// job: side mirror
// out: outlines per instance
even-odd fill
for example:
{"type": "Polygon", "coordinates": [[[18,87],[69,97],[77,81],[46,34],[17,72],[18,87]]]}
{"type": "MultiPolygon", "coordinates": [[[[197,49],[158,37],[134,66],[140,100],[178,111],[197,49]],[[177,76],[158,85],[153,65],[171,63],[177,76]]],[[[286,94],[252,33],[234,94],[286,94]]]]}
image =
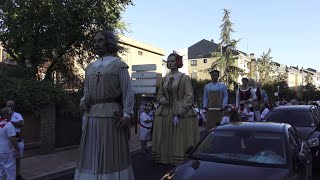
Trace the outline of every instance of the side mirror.
{"type": "Polygon", "coordinates": [[[319,139],[318,138],[315,138],[311,139],[307,141],[306,140],[306,145],[309,147],[314,147],[319,145],[319,139]]]}
{"type": "Polygon", "coordinates": [[[185,152],[186,157],[187,156],[190,155],[193,149],[193,146],[189,146],[185,152]]]}

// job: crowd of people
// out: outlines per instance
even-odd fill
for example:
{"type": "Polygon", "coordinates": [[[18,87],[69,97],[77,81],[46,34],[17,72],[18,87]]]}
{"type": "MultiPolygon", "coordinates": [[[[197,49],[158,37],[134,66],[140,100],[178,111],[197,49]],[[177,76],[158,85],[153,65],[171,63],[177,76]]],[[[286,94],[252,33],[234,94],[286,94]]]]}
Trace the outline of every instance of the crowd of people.
{"type": "MultiPolygon", "coordinates": [[[[200,138],[200,127],[204,125],[206,132],[217,126],[231,122],[248,121],[262,121],[273,106],[269,101],[266,91],[261,88],[261,84],[250,79],[244,77],[236,93],[235,105],[228,104],[228,93],[226,84],[219,82],[220,73],[217,69],[210,72],[212,81],[204,87],[202,106],[194,102],[194,94],[190,77],[178,71],[183,65],[182,56],[176,53],[171,53],[167,59],[167,68],[171,71],[162,80],[158,89],[155,104],[145,104],[139,114],[141,149],[143,153],[148,153],[147,142],[152,140],[152,158],[157,163],[178,165],[185,157],[185,151],[191,146],[195,146],[200,138]]],[[[122,61],[117,55],[119,48],[116,37],[113,31],[99,31],[93,38],[94,46],[98,59],[86,67],[85,76],[84,96],[81,100],[81,107],[84,113],[82,135],[79,152],[79,156],[74,178],[78,180],[95,179],[123,179],[130,180],[134,179],[128,143],[128,129],[133,118],[134,97],[132,91],[131,82],[128,70],[128,65],[122,61]]]]}
{"type": "MultiPolygon", "coordinates": [[[[266,91],[261,88],[261,84],[249,78],[242,78],[242,83],[236,91],[235,105],[228,104],[228,93],[226,85],[219,81],[220,72],[216,70],[209,71],[212,81],[205,85],[203,92],[203,103],[199,106],[194,101],[193,87],[189,76],[178,71],[183,65],[182,56],[176,53],[171,53],[167,59],[167,66],[170,71],[162,80],[156,96],[156,102],[144,105],[143,109],[139,114],[141,149],[143,153],[148,153],[147,142],[152,140],[152,158],[156,163],[177,165],[182,162],[185,157],[185,152],[188,148],[197,144],[200,139],[200,127],[204,125],[206,132],[217,126],[231,122],[250,121],[262,121],[273,106],[269,101],[266,91]]],[[[113,179],[134,180],[129,146],[130,130],[130,125],[133,118],[134,95],[132,90],[131,81],[128,70],[128,65],[117,56],[119,50],[118,41],[114,31],[104,30],[96,33],[93,39],[95,52],[98,57],[95,61],[89,64],[85,70],[84,94],[79,105],[83,111],[82,132],[74,180],[101,179],[113,179]]],[[[19,176],[20,158],[23,154],[23,139],[20,131],[24,124],[22,116],[14,111],[14,101],[8,101],[6,107],[1,110],[0,133],[0,180],[5,173],[8,179],[14,179],[19,176]]],[[[292,100],[290,106],[300,102],[292,100]]],[[[289,104],[281,101],[277,105],[284,105],[289,104]]]]}

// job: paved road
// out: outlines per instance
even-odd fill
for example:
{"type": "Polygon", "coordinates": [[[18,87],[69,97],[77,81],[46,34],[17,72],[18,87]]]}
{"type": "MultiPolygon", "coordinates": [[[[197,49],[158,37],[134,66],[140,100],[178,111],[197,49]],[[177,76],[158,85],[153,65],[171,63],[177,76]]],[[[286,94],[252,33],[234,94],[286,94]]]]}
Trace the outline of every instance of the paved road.
{"type": "MultiPolygon", "coordinates": [[[[152,161],[151,156],[150,154],[145,155],[140,153],[137,153],[132,156],[133,164],[133,168],[136,180],[160,180],[163,175],[167,172],[173,168],[173,166],[167,165],[154,164],[152,161]]],[[[59,178],[54,180],[73,180],[73,174],[70,174],[59,178]]],[[[312,180],[320,180],[320,173],[318,173],[318,174],[314,176],[312,180]]]]}
{"type": "MultiPolygon", "coordinates": [[[[135,153],[132,157],[133,169],[135,177],[136,180],[160,180],[164,174],[171,170],[174,166],[170,165],[165,165],[157,164],[153,163],[150,152],[149,154],[143,154],[139,152],[135,153]]],[[[56,180],[73,180],[73,174],[69,174],[62,177],[55,179],[56,180]]]]}

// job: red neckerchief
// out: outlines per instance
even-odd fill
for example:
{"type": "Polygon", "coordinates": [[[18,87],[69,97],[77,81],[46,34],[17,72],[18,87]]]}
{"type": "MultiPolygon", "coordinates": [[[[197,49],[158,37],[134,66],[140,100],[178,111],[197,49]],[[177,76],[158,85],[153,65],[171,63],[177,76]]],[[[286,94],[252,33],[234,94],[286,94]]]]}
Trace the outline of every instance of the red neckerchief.
{"type": "Polygon", "coordinates": [[[2,118],[1,116],[0,121],[0,128],[2,128],[9,122],[6,118],[2,118]]]}

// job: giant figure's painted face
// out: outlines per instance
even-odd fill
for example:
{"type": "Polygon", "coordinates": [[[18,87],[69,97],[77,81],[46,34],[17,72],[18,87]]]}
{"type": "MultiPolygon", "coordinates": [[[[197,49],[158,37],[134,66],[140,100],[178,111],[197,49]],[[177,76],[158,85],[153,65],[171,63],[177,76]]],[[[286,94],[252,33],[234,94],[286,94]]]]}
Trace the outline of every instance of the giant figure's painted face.
{"type": "Polygon", "coordinates": [[[178,68],[176,62],[176,57],[174,56],[169,56],[167,60],[167,65],[168,69],[173,70],[179,69],[178,68]]]}

